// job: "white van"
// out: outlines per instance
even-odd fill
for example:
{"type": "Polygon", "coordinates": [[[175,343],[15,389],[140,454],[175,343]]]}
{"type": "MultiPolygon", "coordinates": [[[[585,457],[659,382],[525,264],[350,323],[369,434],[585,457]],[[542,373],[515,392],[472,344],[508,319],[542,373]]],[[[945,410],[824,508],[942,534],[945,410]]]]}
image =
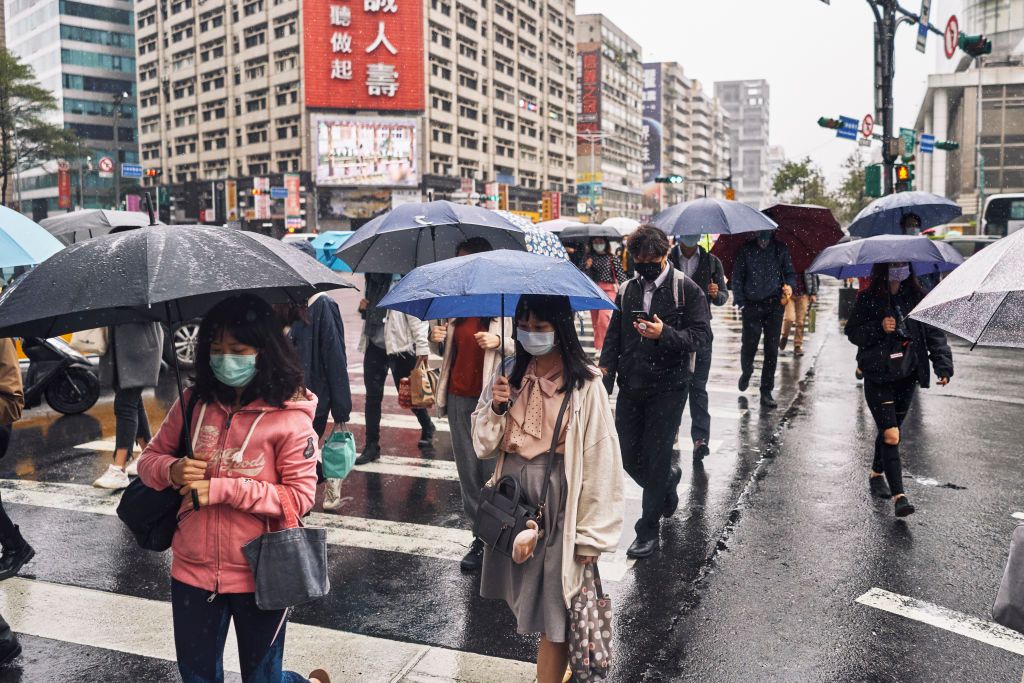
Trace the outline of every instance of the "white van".
{"type": "Polygon", "coordinates": [[[984,229],[982,234],[998,237],[1004,237],[1024,228],[1024,193],[992,195],[986,199],[983,217],[984,221],[984,229]]]}

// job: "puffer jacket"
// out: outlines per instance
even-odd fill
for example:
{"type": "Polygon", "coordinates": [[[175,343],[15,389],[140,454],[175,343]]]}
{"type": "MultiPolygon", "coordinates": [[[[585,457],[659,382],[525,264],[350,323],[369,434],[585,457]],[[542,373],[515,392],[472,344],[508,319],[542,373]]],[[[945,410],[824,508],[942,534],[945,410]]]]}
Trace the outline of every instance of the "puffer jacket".
{"type": "MultiPolygon", "coordinates": [[[[218,403],[196,404],[192,417],[193,450],[196,458],[209,463],[205,478],[210,480],[209,504],[193,512],[190,497],[183,498],[178,527],[173,539],[172,577],[185,584],[215,593],[250,593],[255,591],[254,576],[241,550],[245,544],[269,530],[281,529],[284,515],[276,484],[290,489],[298,515],[304,515],[315,504],[317,439],[311,424],[317,404],[315,395],[306,391],[304,400],[291,400],[278,409],[258,400],[234,411],[218,403]]],[[[182,426],[181,407],[175,402],[157,434],[139,459],[138,470],[143,483],[156,490],[171,488],[170,468],[176,461],[182,426]]],[[[191,389],[185,396],[186,406],[191,389]]]]}

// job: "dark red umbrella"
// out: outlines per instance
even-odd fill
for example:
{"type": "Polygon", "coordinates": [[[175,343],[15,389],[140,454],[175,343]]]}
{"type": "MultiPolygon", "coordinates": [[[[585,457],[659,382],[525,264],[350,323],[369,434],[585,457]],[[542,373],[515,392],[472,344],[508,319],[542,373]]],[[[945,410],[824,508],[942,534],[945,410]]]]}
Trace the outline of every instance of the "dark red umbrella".
{"type": "MultiPolygon", "coordinates": [[[[774,236],[789,248],[795,270],[799,273],[805,272],[814,260],[824,249],[837,243],[844,235],[837,221],[830,210],[824,207],[812,205],[777,204],[762,212],[779,224],[774,236]]],[[[720,234],[711,251],[723,261],[726,274],[731,281],[734,261],[739,248],[748,240],[755,239],[756,233],[734,235],[720,234]]]]}

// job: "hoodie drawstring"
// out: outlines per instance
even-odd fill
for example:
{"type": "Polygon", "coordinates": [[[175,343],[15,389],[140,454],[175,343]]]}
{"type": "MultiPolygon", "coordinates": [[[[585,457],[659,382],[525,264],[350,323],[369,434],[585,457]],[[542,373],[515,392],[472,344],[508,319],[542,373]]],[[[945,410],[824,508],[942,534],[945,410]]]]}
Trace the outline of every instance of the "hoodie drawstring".
{"type": "Polygon", "coordinates": [[[232,460],[235,463],[243,462],[244,451],[245,451],[257,426],[265,414],[265,412],[260,412],[254,420],[239,450],[233,455],[232,460]]]}

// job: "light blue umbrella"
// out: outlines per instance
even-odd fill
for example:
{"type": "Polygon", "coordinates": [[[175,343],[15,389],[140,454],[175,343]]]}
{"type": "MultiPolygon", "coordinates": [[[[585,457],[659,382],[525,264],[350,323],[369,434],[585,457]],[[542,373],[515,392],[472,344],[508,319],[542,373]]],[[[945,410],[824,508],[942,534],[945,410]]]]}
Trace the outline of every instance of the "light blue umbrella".
{"type": "Polygon", "coordinates": [[[43,261],[63,249],[64,245],[43,228],[22,214],[5,206],[0,206],[0,268],[35,265],[43,261]]]}
{"type": "Polygon", "coordinates": [[[920,219],[922,230],[948,223],[963,214],[960,206],[951,200],[936,194],[920,191],[908,191],[888,195],[875,200],[860,212],[849,227],[849,234],[860,237],[871,237],[879,235],[903,235],[901,223],[905,215],[914,214],[920,219]]]}
{"type": "Polygon", "coordinates": [[[778,225],[764,214],[741,202],[715,198],[701,198],[672,206],[658,213],[649,222],[671,236],[679,237],[690,235],[719,234],[735,234],[777,229],[778,225]]]}
{"type": "Polygon", "coordinates": [[[840,279],[870,276],[875,264],[883,263],[908,262],[916,276],[953,270],[964,261],[963,257],[951,244],[921,236],[881,235],[827,247],[814,261],[807,272],[828,275],[840,279]]]}
{"type": "Polygon", "coordinates": [[[397,310],[424,320],[469,317],[505,317],[516,309],[520,297],[527,294],[567,296],[573,311],[598,310],[615,310],[615,305],[599,287],[568,260],[511,250],[497,250],[452,259],[419,267],[407,274],[377,305],[382,308],[397,310]]]}
{"type": "Polygon", "coordinates": [[[326,231],[319,234],[309,243],[315,253],[316,258],[322,263],[337,272],[352,272],[350,267],[335,254],[343,246],[354,233],[353,231],[326,231]]]}

